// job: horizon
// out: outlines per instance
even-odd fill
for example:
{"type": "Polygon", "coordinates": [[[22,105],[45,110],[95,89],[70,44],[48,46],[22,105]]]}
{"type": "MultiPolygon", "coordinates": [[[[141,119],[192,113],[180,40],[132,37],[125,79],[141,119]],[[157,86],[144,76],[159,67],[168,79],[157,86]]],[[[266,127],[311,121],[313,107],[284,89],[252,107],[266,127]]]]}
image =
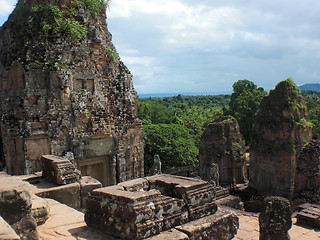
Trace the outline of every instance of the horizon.
{"type": "MultiPolygon", "coordinates": [[[[134,87],[139,94],[202,92],[215,92],[232,91],[232,84],[239,80],[246,79],[265,89],[273,89],[277,83],[289,77],[293,79],[297,86],[309,83],[319,83],[320,70],[318,64],[320,57],[320,41],[317,37],[320,33],[320,23],[318,13],[320,9],[320,3],[309,0],[303,2],[282,0],[275,2],[232,0],[227,2],[217,3],[208,0],[204,0],[196,2],[188,0],[119,0],[111,1],[107,13],[109,30],[113,36],[113,42],[122,60],[133,74],[134,87]]],[[[16,0],[0,0],[2,7],[0,11],[0,26],[4,23],[14,7],[16,0]]]]}

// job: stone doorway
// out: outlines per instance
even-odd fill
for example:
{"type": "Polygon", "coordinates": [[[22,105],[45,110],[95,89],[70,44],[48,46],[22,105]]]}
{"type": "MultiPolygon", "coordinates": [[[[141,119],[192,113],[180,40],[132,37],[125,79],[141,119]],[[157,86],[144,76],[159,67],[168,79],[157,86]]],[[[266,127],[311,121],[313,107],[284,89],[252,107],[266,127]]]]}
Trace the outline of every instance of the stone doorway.
{"type": "Polygon", "coordinates": [[[263,169],[261,170],[260,179],[260,188],[261,192],[263,192],[272,193],[274,189],[274,181],[275,175],[272,171],[268,171],[268,170],[263,169]]]}
{"type": "Polygon", "coordinates": [[[100,181],[103,186],[109,186],[113,184],[112,181],[112,169],[110,166],[110,157],[108,156],[100,156],[102,157],[98,157],[81,160],[78,163],[78,168],[81,172],[82,177],[83,176],[90,176],[100,181]]]}

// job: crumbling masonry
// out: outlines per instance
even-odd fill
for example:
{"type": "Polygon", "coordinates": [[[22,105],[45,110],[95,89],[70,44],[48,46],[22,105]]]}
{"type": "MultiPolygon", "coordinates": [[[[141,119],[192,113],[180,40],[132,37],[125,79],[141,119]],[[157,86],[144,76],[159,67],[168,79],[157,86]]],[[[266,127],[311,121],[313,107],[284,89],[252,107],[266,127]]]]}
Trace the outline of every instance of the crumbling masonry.
{"type": "Polygon", "coordinates": [[[105,186],[143,176],[143,155],[142,132],[141,124],[137,118],[137,97],[133,86],[131,73],[121,61],[111,41],[111,34],[107,31],[105,6],[99,9],[91,9],[82,1],[77,5],[71,0],[48,1],[32,0],[24,1],[20,0],[8,20],[0,29],[0,99],[1,133],[0,137],[3,154],[0,161],[10,174],[27,174],[41,170],[40,157],[45,154],[51,154],[61,156],[72,153],[75,160],[75,164],[84,175],[90,175],[101,181],[105,186]],[[55,35],[51,29],[55,27],[54,23],[50,23],[51,14],[57,14],[68,23],[71,16],[75,23],[81,24],[83,36],[73,35],[66,30],[55,35]],[[38,13],[33,9],[38,6],[38,13]],[[46,29],[44,23],[49,23],[46,29]]]}

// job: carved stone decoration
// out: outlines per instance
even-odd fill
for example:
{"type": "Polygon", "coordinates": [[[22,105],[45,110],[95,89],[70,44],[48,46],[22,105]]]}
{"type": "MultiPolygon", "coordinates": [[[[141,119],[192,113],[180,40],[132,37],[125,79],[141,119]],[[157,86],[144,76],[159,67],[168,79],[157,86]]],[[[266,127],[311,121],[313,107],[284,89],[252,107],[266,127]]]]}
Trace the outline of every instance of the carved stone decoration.
{"type": "MultiPolygon", "coordinates": [[[[215,195],[213,186],[207,182],[195,179],[162,174],[145,178],[141,178],[121,183],[114,186],[96,189],[89,195],[86,206],[87,210],[85,216],[85,220],[88,226],[97,228],[116,237],[127,239],[143,239],[150,236],[158,234],[163,231],[182,224],[210,215],[215,214],[217,210],[217,206],[214,201],[215,195]]],[[[207,228],[211,228],[210,224],[207,228]]],[[[196,234],[200,234],[198,230],[196,234]]]]}
{"type": "Polygon", "coordinates": [[[276,239],[281,240],[289,240],[290,238],[288,232],[292,225],[292,213],[290,207],[290,203],[287,199],[280,197],[268,197],[264,200],[264,204],[261,212],[259,216],[260,236],[259,240],[272,240],[276,239]]]}
{"type": "Polygon", "coordinates": [[[64,185],[66,184],[78,182],[78,181],[81,177],[78,172],[69,160],[55,156],[51,155],[43,155],[41,159],[43,172],[43,178],[44,178],[48,181],[54,183],[58,185],[64,185]]]}
{"type": "Polygon", "coordinates": [[[155,155],[154,157],[154,161],[153,165],[150,170],[151,175],[155,175],[163,173],[161,171],[161,161],[159,155],[155,155]]]}

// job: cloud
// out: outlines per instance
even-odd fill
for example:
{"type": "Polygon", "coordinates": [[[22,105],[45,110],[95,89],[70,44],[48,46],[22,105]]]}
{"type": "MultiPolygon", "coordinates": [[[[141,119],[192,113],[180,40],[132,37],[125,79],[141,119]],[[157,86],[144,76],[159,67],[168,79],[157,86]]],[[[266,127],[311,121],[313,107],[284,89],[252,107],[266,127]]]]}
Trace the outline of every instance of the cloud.
{"type": "Polygon", "coordinates": [[[10,14],[14,8],[14,6],[17,2],[17,0],[0,0],[0,6],[1,4],[0,12],[0,16],[6,16],[10,14]]]}
{"type": "MultiPolygon", "coordinates": [[[[224,89],[232,89],[232,84],[239,79],[248,79],[265,88],[273,88],[277,82],[291,76],[297,84],[319,82],[320,69],[318,65],[320,58],[320,2],[312,0],[299,1],[291,0],[266,1],[262,0],[237,0],[221,1],[203,0],[199,1],[189,0],[112,0],[107,13],[109,29],[113,36],[113,41],[120,55],[125,63],[134,74],[134,84],[139,93],[158,92],[213,91],[224,89]]],[[[1,5],[0,16],[0,21],[10,13],[16,0],[0,0],[1,5]]]]}

